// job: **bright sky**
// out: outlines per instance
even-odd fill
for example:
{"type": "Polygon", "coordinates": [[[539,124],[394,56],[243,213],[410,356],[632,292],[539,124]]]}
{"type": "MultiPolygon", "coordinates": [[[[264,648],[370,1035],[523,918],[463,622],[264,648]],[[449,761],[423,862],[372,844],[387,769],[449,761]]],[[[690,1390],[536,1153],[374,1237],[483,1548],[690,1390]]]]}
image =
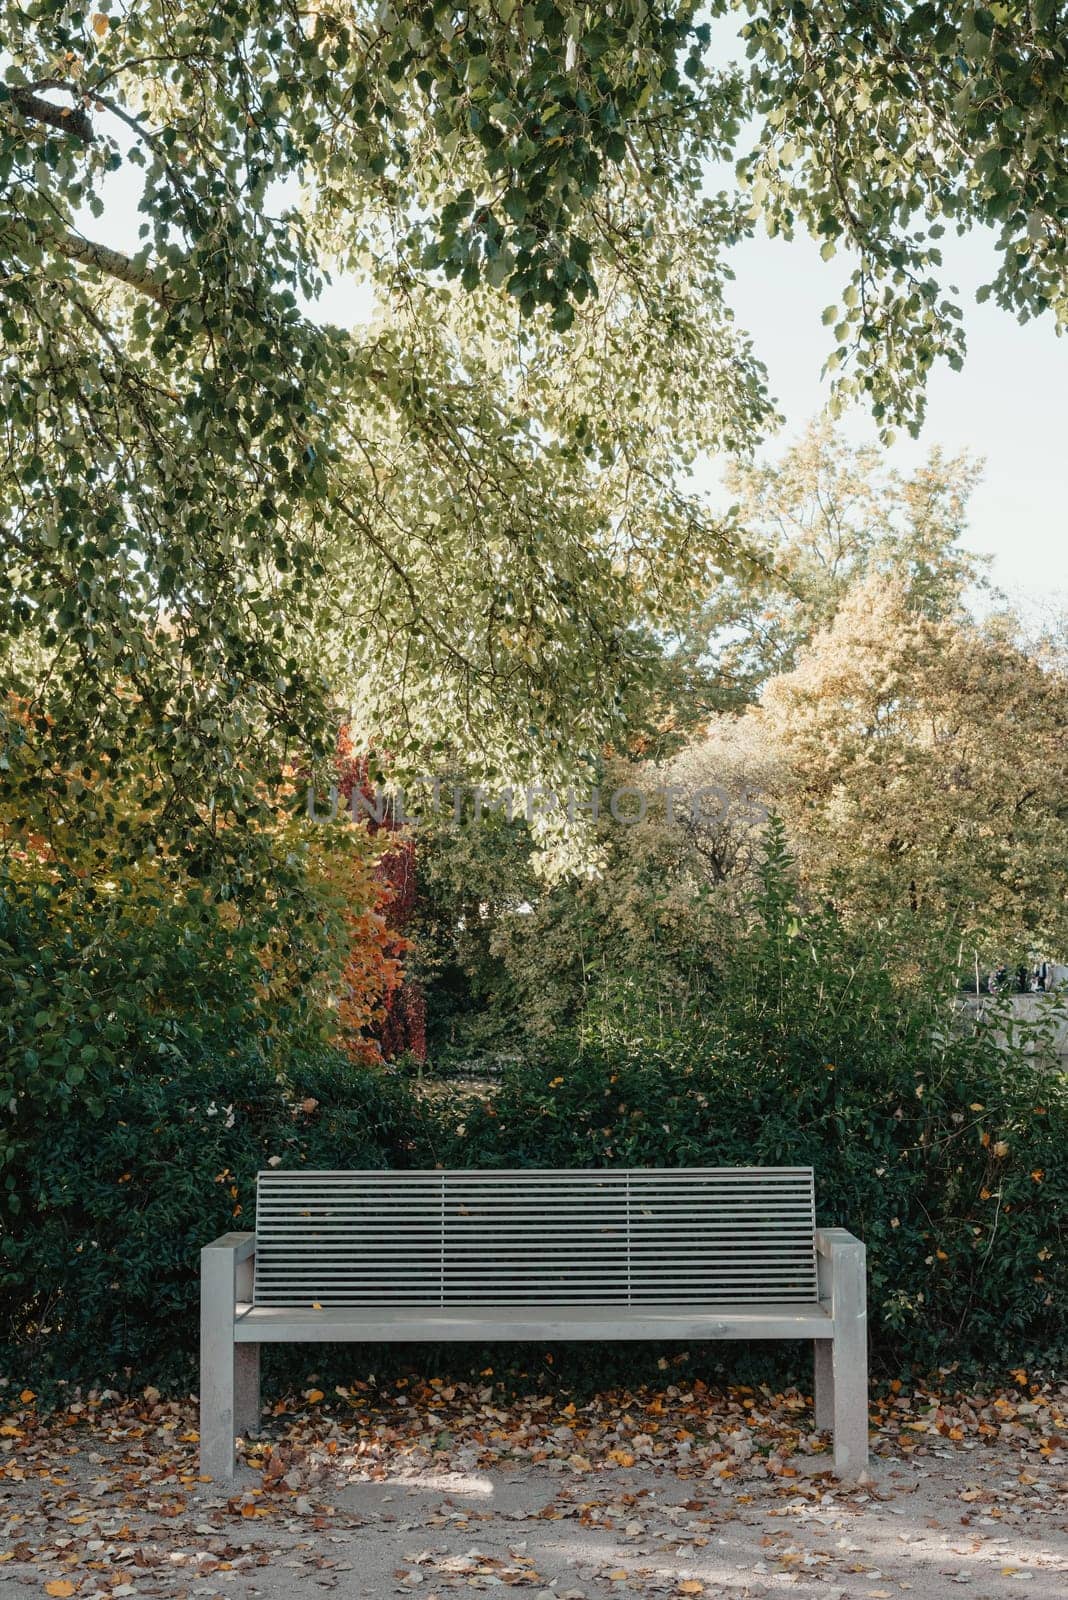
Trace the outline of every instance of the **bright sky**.
{"type": "MultiPolygon", "coordinates": [[[[970,547],[994,555],[993,582],[1024,604],[1039,604],[1059,591],[1068,602],[1068,339],[1057,339],[1051,318],[1022,325],[990,302],[975,304],[975,289],[992,275],[996,254],[987,235],[943,239],[947,279],[960,288],[969,352],[962,373],[938,367],[929,380],[927,419],[918,440],[899,435],[888,458],[903,471],[913,468],[936,443],[955,453],[963,448],[985,460],[985,476],[971,503],[970,547]]],[[[831,345],[830,331],[821,325],[822,308],[837,299],[848,272],[839,259],[822,262],[817,245],[806,237],[789,243],[760,237],[739,246],[731,260],[738,277],[728,296],[740,324],[749,331],[769,372],[771,389],[788,424],[771,446],[772,453],[822,408],[829,392],[819,373],[831,345]]],[[[841,424],[856,443],[876,437],[870,418],[855,410],[841,424]]]]}

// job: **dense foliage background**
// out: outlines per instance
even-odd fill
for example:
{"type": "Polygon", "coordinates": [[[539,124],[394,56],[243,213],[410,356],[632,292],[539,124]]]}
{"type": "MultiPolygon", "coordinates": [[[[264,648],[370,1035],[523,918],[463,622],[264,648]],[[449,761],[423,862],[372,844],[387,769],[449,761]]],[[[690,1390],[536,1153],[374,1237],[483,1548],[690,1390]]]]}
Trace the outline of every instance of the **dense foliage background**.
{"type": "MultiPolygon", "coordinates": [[[[943,1364],[1048,1366],[1064,1360],[1068,1283],[1062,1245],[1068,1214],[1068,1102],[1063,1081],[1007,1053],[990,1032],[956,1027],[941,975],[897,981],[891,941],[854,935],[833,913],[800,911],[780,837],[773,830],[749,914],[694,1007],[666,1027],[656,1001],[595,1012],[532,1048],[510,1067],[497,1091],[460,1103],[428,1100],[399,1072],[357,1066],[338,1052],[291,1049],[281,1066],[224,1010],[212,1036],[179,1030],[170,1049],[146,1058],[131,1033],[124,1050],[98,1055],[62,1098],[23,1089],[4,1145],[5,1179],[0,1212],[4,1367],[35,1381],[189,1384],[197,1352],[197,1254],[205,1240],[252,1221],[256,1170],[263,1167],[812,1164],[822,1222],[847,1224],[868,1243],[873,1357],[882,1374],[943,1364]]],[[[418,1364],[440,1360],[440,1352],[400,1353],[418,1364]]],[[[804,1355],[787,1351],[777,1358],[796,1371],[804,1355]]],[[[284,1358],[307,1368],[307,1351],[284,1358]]]]}

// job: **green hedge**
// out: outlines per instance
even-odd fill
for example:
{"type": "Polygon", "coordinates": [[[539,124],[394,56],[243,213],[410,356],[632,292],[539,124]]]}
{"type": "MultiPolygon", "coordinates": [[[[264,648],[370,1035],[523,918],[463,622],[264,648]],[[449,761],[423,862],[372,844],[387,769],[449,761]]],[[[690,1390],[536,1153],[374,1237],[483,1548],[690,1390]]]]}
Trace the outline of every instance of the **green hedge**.
{"type": "Polygon", "coordinates": [[[1064,1262],[1068,1214],[1068,1102],[1062,1085],[1041,1087],[1003,1057],[959,1042],[918,1062],[875,1071],[870,1056],[798,1052],[801,1061],[730,1053],[693,1062],[586,1047],[581,1056],[565,1049],[507,1077],[497,1098],[469,1112],[451,1159],[487,1166],[813,1165],[819,1221],[848,1227],[867,1242],[873,1352],[878,1366],[895,1372],[908,1364],[1062,1364],[1068,1354],[1068,1273],[1064,1262]]]}
{"type": "Polygon", "coordinates": [[[293,1066],[283,1085],[259,1063],[230,1060],[178,1074],[121,1075],[95,1086],[93,1099],[69,1102],[61,1118],[20,1107],[18,1146],[11,1150],[0,1209],[0,1361],[5,1371],[44,1387],[55,1380],[188,1386],[194,1375],[198,1326],[198,1255],[202,1246],[221,1233],[254,1225],[255,1173],[273,1160],[288,1168],[403,1167],[414,1159],[427,1160],[426,1126],[418,1104],[398,1081],[331,1054],[293,1066]]]}
{"type": "MultiPolygon", "coordinates": [[[[259,1036],[249,1027],[240,971],[215,968],[230,950],[161,933],[158,953],[110,971],[107,1004],[97,1004],[101,981],[81,979],[78,952],[41,944],[26,908],[0,925],[0,967],[15,979],[0,1007],[9,1045],[0,1073],[12,1110],[0,1140],[0,1363],[38,1389],[56,1380],[188,1384],[196,1352],[198,1249],[223,1230],[252,1224],[255,1172],[273,1159],[288,1167],[813,1164],[821,1221],[849,1226],[868,1244],[873,1354],[884,1371],[949,1364],[1062,1366],[1068,1353],[1068,1087],[1021,1052],[1005,1052],[988,1033],[954,1028],[942,973],[904,981],[885,929],[851,930],[829,914],[799,912],[773,838],[761,898],[735,949],[723,951],[698,1009],[665,1027],[654,1006],[602,1006],[580,1034],[558,1039],[504,1079],[498,1094],[461,1112],[429,1109],[405,1080],[299,1045],[300,1020],[259,1036]]],[[[419,1351],[411,1359],[440,1368],[442,1352],[419,1351]]]]}
{"type": "Polygon", "coordinates": [[[873,1077],[870,1061],[843,1057],[798,1072],[793,1062],[725,1056],[689,1062],[572,1045],[506,1077],[496,1098],[469,1107],[460,1126],[432,1116],[403,1081],[331,1057],[306,1063],[282,1086],[257,1064],[229,1062],[176,1076],[121,1077],[59,1118],[20,1116],[22,1141],[10,1164],[0,1224],[0,1365],[38,1387],[60,1378],[126,1385],[190,1383],[196,1355],[198,1251],[218,1233],[253,1222],[255,1172],[276,1157],[285,1166],[570,1165],[813,1164],[821,1221],[853,1228],[868,1244],[873,1348],[877,1368],[898,1372],[910,1364],[1058,1365],[1068,1353],[1068,1280],[1064,1260],[1068,1112],[1063,1087],[1039,1091],[1002,1057],[991,1055],[980,1074],[974,1050],[953,1047],[918,1065],[873,1077]]]}
{"type": "Polygon", "coordinates": [[[975,1030],[953,1012],[954,973],[916,966],[911,940],[887,925],[852,927],[828,910],[799,907],[790,859],[775,824],[769,830],[760,892],[731,946],[718,951],[715,979],[690,1014],[665,1021],[629,989],[617,1010],[603,1006],[580,1040],[507,1080],[496,1103],[469,1116],[460,1149],[468,1161],[489,1164],[601,1165],[798,1164],[814,1166],[820,1221],[850,1227],[868,1246],[870,1317],[875,1360],[890,1369],[915,1362],[928,1369],[957,1360],[976,1364],[1063,1363],[1068,1350],[1068,1081],[1027,1054],[1025,1030],[1017,1029],[1017,1049],[999,1047],[993,1028],[975,1030]]]}

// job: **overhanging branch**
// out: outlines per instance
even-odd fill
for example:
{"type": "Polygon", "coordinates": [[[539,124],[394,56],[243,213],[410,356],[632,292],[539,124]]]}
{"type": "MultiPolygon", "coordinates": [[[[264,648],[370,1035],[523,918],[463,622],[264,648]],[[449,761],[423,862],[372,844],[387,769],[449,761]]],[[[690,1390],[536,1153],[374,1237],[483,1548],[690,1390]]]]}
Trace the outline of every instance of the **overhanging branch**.
{"type": "Polygon", "coordinates": [[[149,269],[137,266],[128,256],[107,246],[83,238],[74,234],[50,229],[47,235],[49,244],[61,255],[68,259],[94,268],[147,296],[166,309],[176,304],[179,298],[164,284],[160,284],[149,269]]]}
{"type": "Polygon", "coordinates": [[[26,89],[12,89],[10,93],[11,102],[23,116],[41,122],[62,132],[72,134],[86,143],[94,143],[95,136],[92,123],[86,111],[82,108],[60,106],[26,89]]]}

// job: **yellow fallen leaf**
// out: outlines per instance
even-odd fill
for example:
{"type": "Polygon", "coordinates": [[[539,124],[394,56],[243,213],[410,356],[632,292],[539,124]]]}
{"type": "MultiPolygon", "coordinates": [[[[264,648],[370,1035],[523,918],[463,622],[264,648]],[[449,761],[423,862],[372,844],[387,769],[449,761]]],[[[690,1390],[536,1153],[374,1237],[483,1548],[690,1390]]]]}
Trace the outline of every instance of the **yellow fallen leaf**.
{"type": "Polygon", "coordinates": [[[324,1392],[319,1389],[312,1389],[306,1392],[305,1397],[309,1403],[316,1404],[324,1399],[324,1392]]]}
{"type": "Polygon", "coordinates": [[[35,1398],[35,1392],[27,1388],[20,1393],[20,1401],[25,1404],[32,1402],[35,1398]]]}
{"type": "Polygon", "coordinates": [[[687,1595],[699,1595],[705,1593],[705,1586],[699,1579],[681,1580],[679,1586],[679,1593],[687,1595]]]}
{"type": "Polygon", "coordinates": [[[312,1308],[320,1312],[323,1308],[321,1303],[317,1301],[312,1301],[312,1308]]]}
{"type": "Polygon", "coordinates": [[[608,1452],[608,1458],[613,1461],[621,1467],[630,1468],[636,1464],[637,1458],[634,1454],[625,1450],[618,1448],[614,1448],[608,1452]]]}
{"type": "Polygon", "coordinates": [[[613,1570],[608,1573],[608,1577],[610,1581],[624,1581],[630,1576],[626,1569],[619,1568],[613,1570]]]}
{"type": "Polygon", "coordinates": [[[45,1586],[45,1591],[49,1596],[58,1597],[68,1597],[74,1595],[76,1587],[73,1581],[65,1579],[48,1581],[45,1586]]]}

